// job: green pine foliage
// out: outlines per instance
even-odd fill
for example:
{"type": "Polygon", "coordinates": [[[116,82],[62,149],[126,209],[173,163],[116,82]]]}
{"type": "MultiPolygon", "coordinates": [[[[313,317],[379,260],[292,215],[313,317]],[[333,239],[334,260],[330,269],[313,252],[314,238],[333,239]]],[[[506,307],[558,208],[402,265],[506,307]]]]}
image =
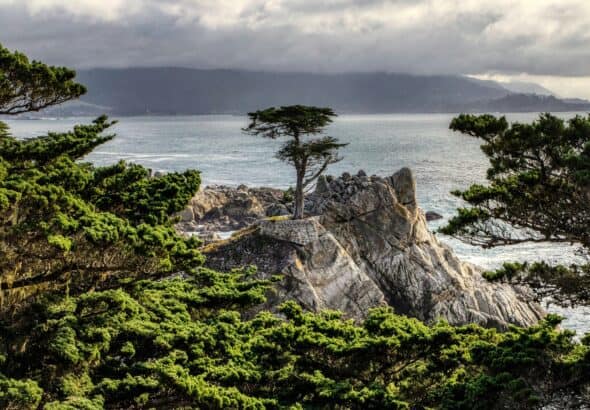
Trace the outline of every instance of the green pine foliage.
{"type": "Polygon", "coordinates": [[[416,320],[396,315],[388,308],[374,309],[365,322],[358,324],[344,320],[338,312],[306,313],[293,302],[282,307],[283,319],[266,312],[246,321],[241,319],[239,310],[262,300],[266,284],[250,279],[248,270],[223,274],[201,269],[184,278],[138,281],[128,288],[85,293],[77,297],[54,297],[32,305],[26,315],[36,319],[17,329],[8,323],[3,326],[3,346],[11,346],[0,368],[1,383],[10,386],[3,403],[18,408],[35,408],[41,401],[45,409],[86,408],[204,408],[217,409],[240,408],[417,408],[484,409],[505,407],[532,408],[543,400],[547,385],[554,391],[578,389],[589,377],[589,347],[572,342],[571,333],[555,331],[558,319],[550,317],[537,326],[503,333],[475,326],[453,327],[443,322],[429,327],[416,320]]]}
{"type": "Polygon", "coordinates": [[[148,170],[140,166],[121,163],[108,167],[97,168],[79,161],[95,147],[110,140],[113,136],[103,134],[113,123],[102,116],[89,125],[76,127],[71,133],[51,133],[46,136],[25,140],[19,140],[8,135],[6,131],[0,141],[0,289],[1,309],[12,309],[15,304],[49,288],[58,289],[82,290],[112,285],[120,280],[132,277],[152,277],[194,268],[202,262],[202,255],[196,250],[197,240],[189,238],[182,238],[174,231],[172,214],[181,210],[198,188],[200,181],[199,173],[195,171],[171,174],[157,178],[148,178],[148,170]]]}
{"type": "MultiPolygon", "coordinates": [[[[580,245],[581,251],[587,255],[590,248],[590,208],[588,204],[590,176],[590,116],[576,116],[567,121],[549,114],[543,114],[535,121],[529,124],[515,123],[510,125],[504,117],[497,118],[491,115],[470,115],[462,114],[451,122],[450,128],[482,140],[482,150],[491,163],[486,176],[490,184],[484,185],[476,184],[463,191],[453,192],[470,206],[458,209],[458,214],[440,231],[472,244],[485,247],[512,245],[527,242],[560,242],[580,245]]],[[[521,265],[509,264],[495,273],[486,275],[490,279],[526,283],[536,288],[540,297],[551,296],[560,304],[590,303],[588,274],[590,266],[551,266],[545,262],[531,265],[521,265]]]]}
{"type": "Polygon", "coordinates": [[[49,66],[39,61],[29,61],[26,55],[18,52],[11,52],[0,44],[0,114],[12,115],[26,112],[37,111],[50,106],[68,101],[79,97],[86,92],[86,88],[74,81],[75,72],[69,68],[49,66]]]}
{"type": "Polygon", "coordinates": [[[576,242],[586,247],[590,246],[588,225],[590,214],[587,204],[587,189],[590,171],[590,117],[576,116],[567,122],[550,114],[543,114],[531,124],[514,123],[509,125],[504,117],[498,118],[491,115],[476,116],[463,114],[454,119],[450,125],[451,129],[483,140],[482,150],[489,159],[490,165],[487,174],[490,185],[474,185],[464,192],[454,193],[472,205],[454,218],[444,232],[487,247],[535,241],[576,242]],[[506,223],[519,231],[504,229],[506,223]]]}

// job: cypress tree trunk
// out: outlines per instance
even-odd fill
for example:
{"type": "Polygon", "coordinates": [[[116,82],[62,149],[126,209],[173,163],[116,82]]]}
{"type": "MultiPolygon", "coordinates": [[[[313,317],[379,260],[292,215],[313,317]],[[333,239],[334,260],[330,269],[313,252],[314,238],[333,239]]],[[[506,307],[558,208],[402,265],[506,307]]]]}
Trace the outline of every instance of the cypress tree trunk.
{"type": "Polygon", "coordinates": [[[295,207],[293,219],[303,219],[304,215],[304,202],[303,185],[304,171],[300,170],[297,170],[297,177],[295,193],[295,207]]]}

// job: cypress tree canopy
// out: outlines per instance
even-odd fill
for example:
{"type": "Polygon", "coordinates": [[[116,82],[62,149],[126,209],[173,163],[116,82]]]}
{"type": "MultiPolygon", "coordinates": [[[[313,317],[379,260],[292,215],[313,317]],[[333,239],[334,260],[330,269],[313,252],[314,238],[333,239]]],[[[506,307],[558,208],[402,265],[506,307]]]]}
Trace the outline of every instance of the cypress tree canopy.
{"type": "Polygon", "coordinates": [[[50,66],[37,61],[31,61],[22,53],[9,51],[0,44],[0,114],[11,115],[40,110],[44,108],[78,98],[86,92],[86,88],[74,81],[75,71],[64,67],[50,66]]]}
{"type": "Polygon", "coordinates": [[[293,106],[273,107],[249,113],[250,124],[243,130],[249,134],[274,139],[281,137],[286,137],[290,138],[276,154],[277,158],[295,167],[296,173],[294,219],[302,219],[304,215],[304,197],[305,189],[316,181],[319,176],[326,170],[328,166],[342,160],[338,155],[338,150],[349,144],[338,143],[338,139],[329,136],[308,140],[303,138],[313,135],[322,134],[326,126],[332,122],[332,118],[336,116],[332,109],[311,106],[295,105],[293,106]]]}
{"type": "MultiPolygon", "coordinates": [[[[465,191],[455,191],[455,195],[467,202],[470,206],[459,209],[457,214],[441,231],[472,244],[487,247],[510,245],[528,242],[556,242],[580,245],[579,251],[587,258],[590,250],[590,116],[576,116],[567,121],[550,114],[541,114],[539,119],[529,124],[509,124],[504,117],[497,118],[491,115],[460,115],[451,122],[450,128],[460,132],[483,140],[482,150],[489,159],[491,165],[487,173],[488,185],[474,184],[465,191]]],[[[577,266],[572,260],[571,266],[552,266],[547,263],[508,263],[499,271],[487,273],[488,278],[528,283],[538,289],[540,296],[552,296],[563,304],[578,303],[590,303],[590,265],[577,266]]]]}

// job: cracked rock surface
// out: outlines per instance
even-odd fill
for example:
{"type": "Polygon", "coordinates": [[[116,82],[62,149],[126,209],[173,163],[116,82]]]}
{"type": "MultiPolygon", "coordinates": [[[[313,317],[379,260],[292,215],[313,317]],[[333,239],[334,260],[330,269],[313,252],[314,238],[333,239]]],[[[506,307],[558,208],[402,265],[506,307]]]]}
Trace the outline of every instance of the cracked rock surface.
{"type": "Polygon", "coordinates": [[[222,270],[247,265],[257,265],[259,277],[267,278],[279,273],[283,277],[270,292],[266,308],[273,309],[284,300],[295,299],[309,310],[337,309],[354,319],[362,319],[372,307],[389,304],[398,312],[430,322],[443,318],[453,324],[477,323],[485,326],[505,329],[510,324],[525,326],[533,324],[545,315],[543,309],[532,301],[532,293],[528,288],[487,282],[475,266],[461,262],[449,247],[441,243],[427,228],[425,215],[416,203],[416,185],[411,171],[405,168],[388,177],[368,176],[362,171],[355,175],[345,174],[338,178],[323,177],[318,181],[315,191],[306,198],[306,209],[310,217],[303,220],[276,219],[260,219],[247,228],[247,232],[229,240],[213,243],[206,249],[208,266],[222,270]]]}

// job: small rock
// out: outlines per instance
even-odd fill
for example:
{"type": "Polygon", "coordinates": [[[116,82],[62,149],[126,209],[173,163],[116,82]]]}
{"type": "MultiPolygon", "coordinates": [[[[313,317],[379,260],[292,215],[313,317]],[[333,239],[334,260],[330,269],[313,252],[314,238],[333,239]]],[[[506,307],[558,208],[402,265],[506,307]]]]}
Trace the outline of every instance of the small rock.
{"type": "Polygon", "coordinates": [[[416,183],[410,168],[402,168],[390,177],[389,178],[396,192],[399,202],[406,206],[412,207],[416,207],[416,183]]]}
{"type": "Polygon", "coordinates": [[[318,179],[316,184],[315,191],[316,193],[321,194],[322,194],[329,191],[330,187],[327,179],[325,176],[321,175],[318,179]]]}
{"type": "Polygon", "coordinates": [[[347,172],[344,172],[342,175],[342,179],[343,181],[347,181],[351,179],[351,174],[347,172]]]}
{"type": "Polygon", "coordinates": [[[362,177],[366,177],[367,175],[365,171],[361,169],[361,170],[358,171],[357,176],[362,177]]]}
{"type": "Polygon", "coordinates": [[[271,204],[266,210],[266,216],[271,217],[278,216],[289,215],[290,213],[286,206],[283,204],[271,204]]]}
{"type": "Polygon", "coordinates": [[[193,210],[191,207],[187,206],[184,210],[179,213],[178,215],[180,218],[180,222],[184,223],[188,223],[194,221],[194,215],[193,210]]]}
{"type": "Polygon", "coordinates": [[[442,215],[436,212],[432,211],[427,211],[425,214],[425,216],[427,221],[432,221],[442,219],[443,217],[442,215]]]}

